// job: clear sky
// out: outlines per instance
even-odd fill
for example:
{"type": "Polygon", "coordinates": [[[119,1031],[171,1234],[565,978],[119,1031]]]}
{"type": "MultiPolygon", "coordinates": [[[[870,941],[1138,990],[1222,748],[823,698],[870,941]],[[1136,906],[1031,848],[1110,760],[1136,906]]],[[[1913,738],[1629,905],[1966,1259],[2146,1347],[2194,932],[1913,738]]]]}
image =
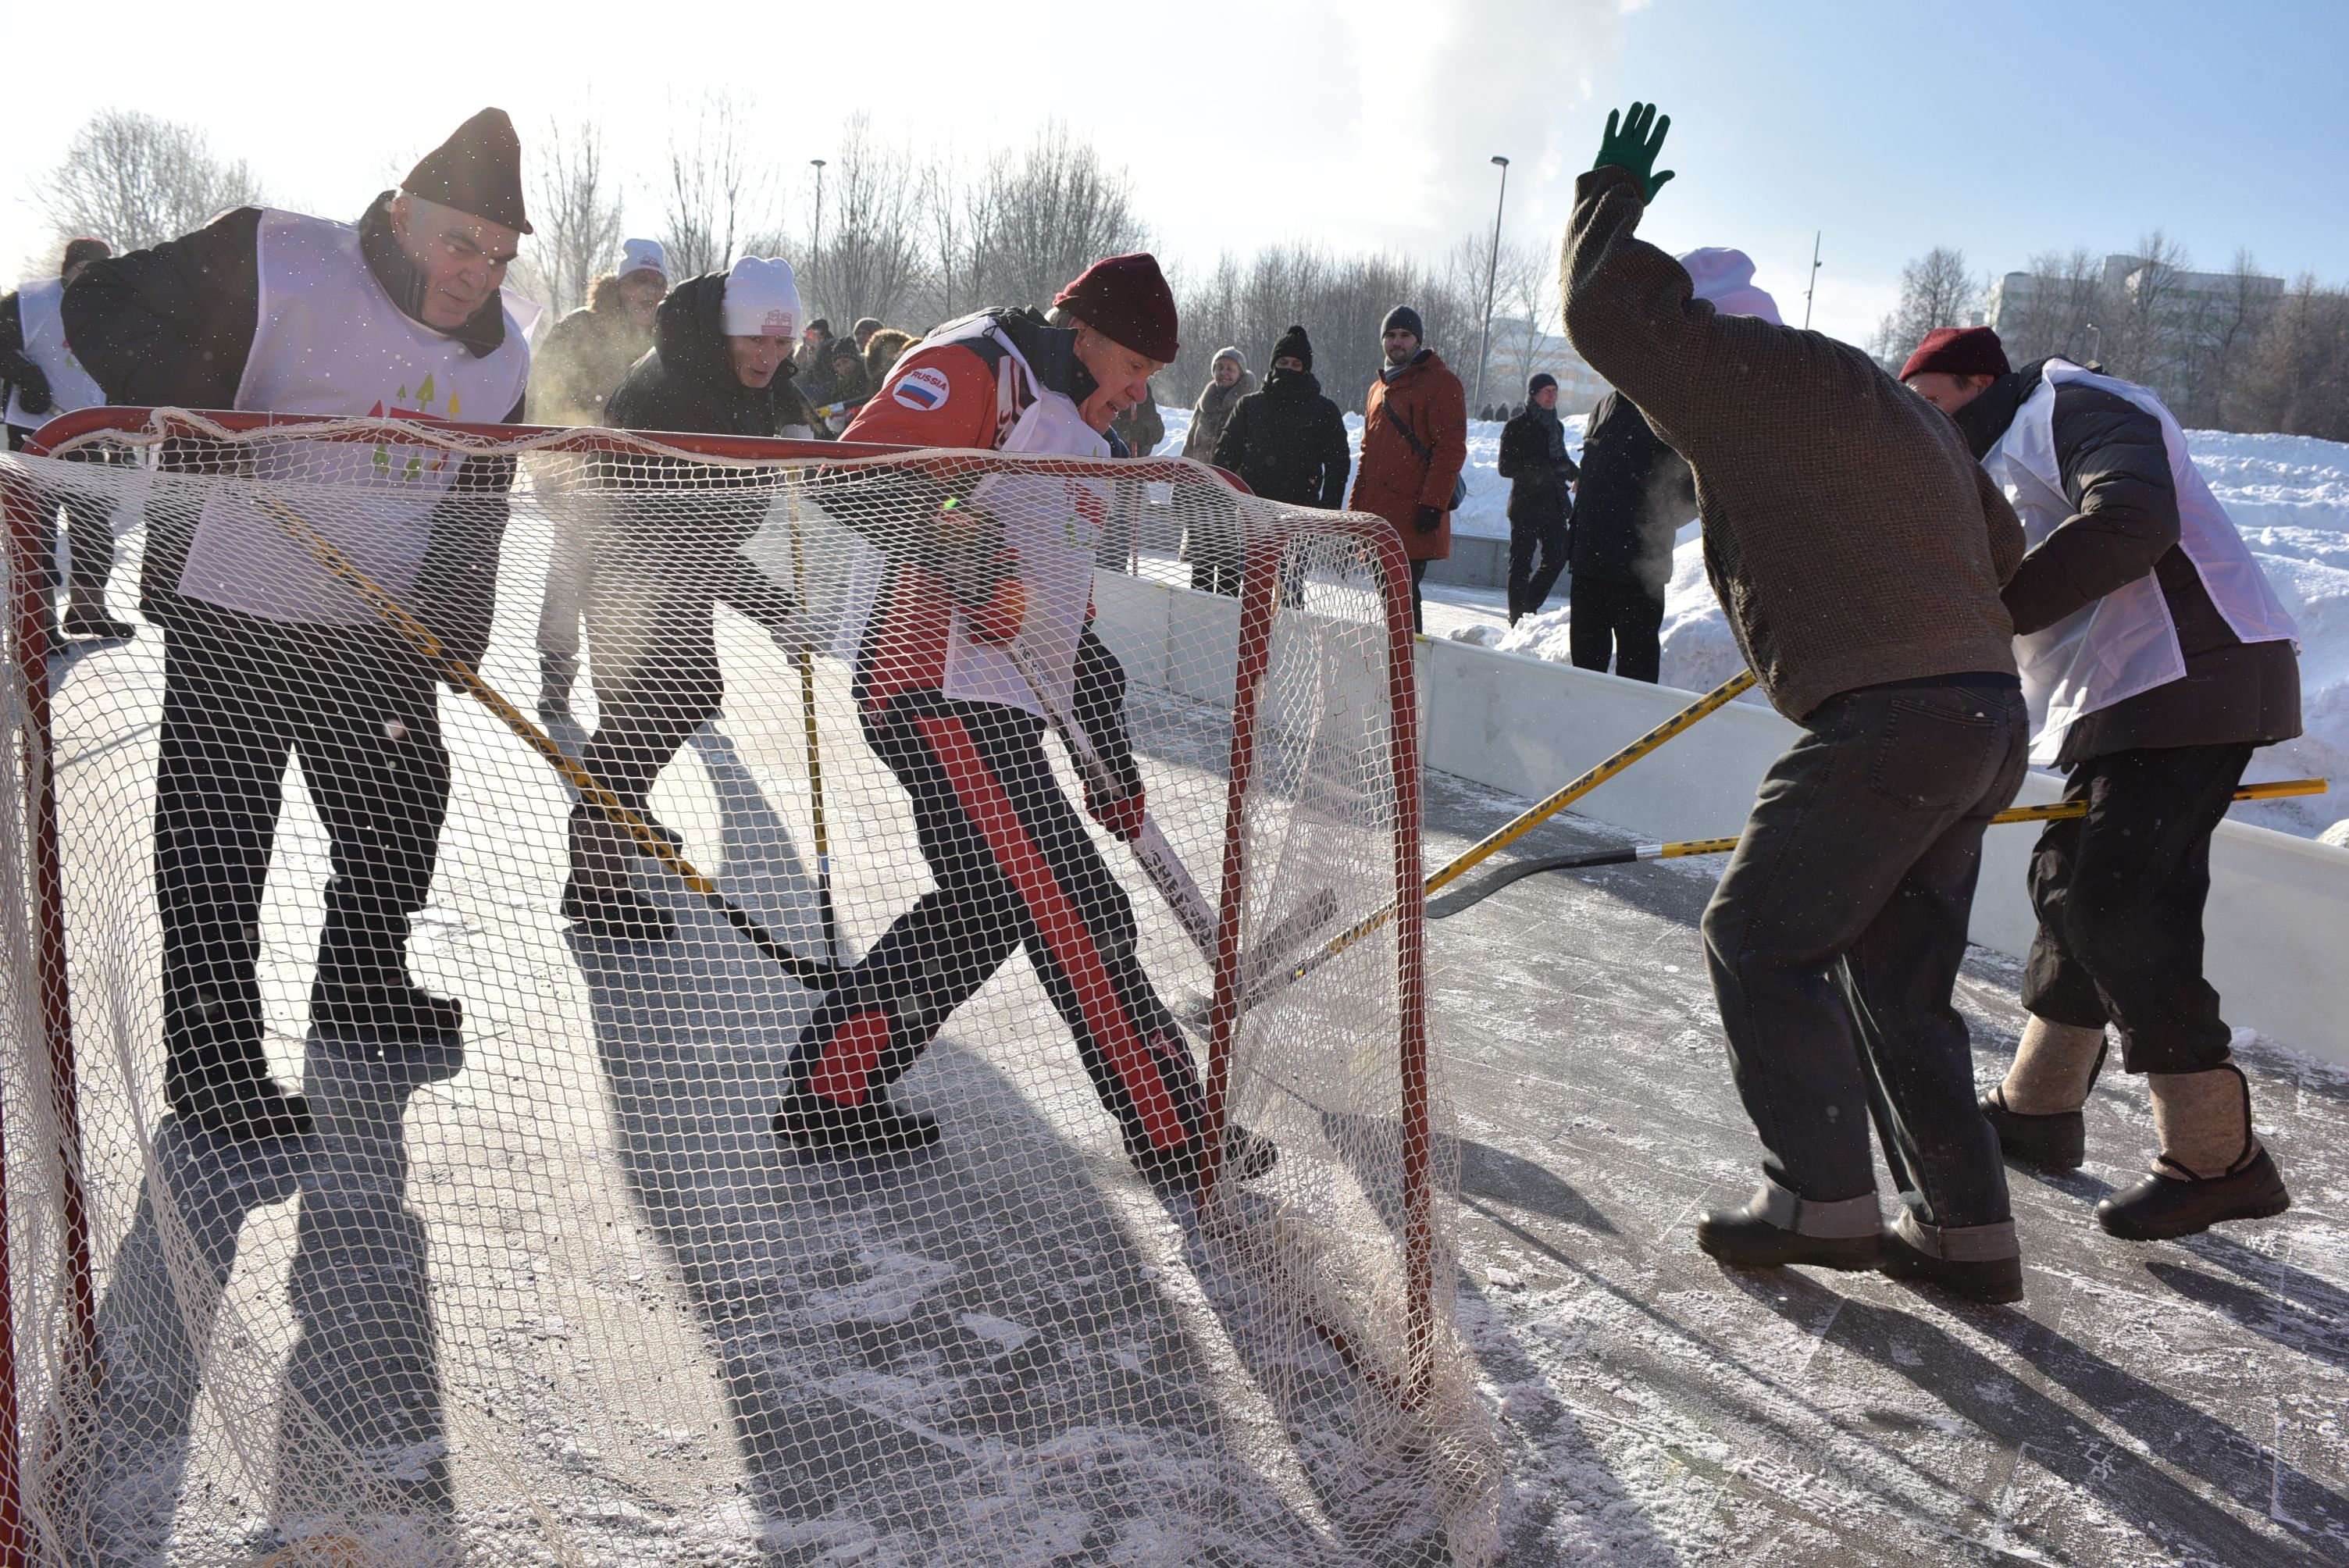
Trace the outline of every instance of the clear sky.
{"type": "MultiPolygon", "coordinates": [[[[530,154],[551,116],[598,118],[628,172],[631,228],[657,232],[656,177],[668,135],[707,85],[756,96],[775,162],[795,178],[832,149],[842,117],[863,108],[879,133],[928,150],[1019,140],[1054,114],[1129,170],[1160,252],[1178,266],[1289,238],[1439,253],[1490,219],[1497,152],[1512,157],[1506,236],[1552,247],[1610,104],[1651,97],[1675,118],[1666,160],[1680,174],[1660,199],[1647,232],[1666,246],[1740,245],[1796,321],[1814,229],[1825,231],[1816,325],[1863,339],[1890,302],[1901,261],[1938,243],[1961,246],[1977,272],[2006,272],[2043,248],[2124,249],[2158,225],[2211,268],[2248,247],[2269,272],[2349,278],[2349,3],[1972,0],[1964,5],[1543,0],[1181,0],[979,6],[907,0],[823,5],[330,6],[256,1],[227,8],[116,3],[95,32],[85,7],[35,0],[5,21],[10,105],[0,150],[0,262],[38,257],[47,235],[30,193],[92,108],[119,104],[200,125],[221,153],[248,159],[276,201],[347,217],[472,109],[494,102],[512,112],[530,154]]],[[[786,193],[803,229],[805,187],[786,193]]]]}

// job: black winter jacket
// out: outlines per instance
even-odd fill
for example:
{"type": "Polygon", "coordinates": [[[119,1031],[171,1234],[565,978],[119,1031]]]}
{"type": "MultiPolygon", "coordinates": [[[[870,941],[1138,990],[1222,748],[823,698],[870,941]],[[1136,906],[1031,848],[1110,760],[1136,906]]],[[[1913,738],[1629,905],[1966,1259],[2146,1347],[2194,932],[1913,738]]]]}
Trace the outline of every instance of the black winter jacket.
{"type": "Polygon", "coordinates": [[[1578,468],[1567,451],[1562,421],[1554,410],[1531,403],[1505,425],[1498,449],[1498,472],[1513,483],[1506,513],[1514,530],[1545,531],[1566,523],[1574,508],[1567,486],[1578,478],[1578,468]]]}
{"type": "MultiPolygon", "coordinates": [[[[2273,742],[2302,732],[2298,659],[2289,641],[2243,644],[2220,613],[2180,542],[2182,523],[2160,422],[2114,393],[2076,382],[2056,387],[2052,428],[2064,493],[2075,513],[2028,552],[2002,593],[2019,636],[2042,630],[2151,572],[2160,583],[2186,664],[2186,676],[2090,715],[2067,728],[2059,767],[2131,748],[2273,742]]],[[[2044,359],[2001,377],[1958,412],[1956,419],[1977,459],[1988,455],[2043,380],[2044,359]]]]}
{"type": "Polygon", "coordinates": [[[1287,504],[1331,510],[1341,508],[1351,460],[1343,418],[1336,404],[1321,393],[1318,380],[1310,372],[1276,369],[1260,390],[1244,397],[1230,415],[1213,454],[1216,465],[1236,473],[1257,495],[1287,504]]]}
{"type": "Polygon", "coordinates": [[[1634,583],[1659,597],[1670,580],[1675,532],[1697,515],[1693,476],[1686,461],[1659,438],[1637,406],[1619,391],[1611,391],[1593,408],[1585,435],[1569,561],[1574,580],[1634,583]]]}
{"type": "MultiPolygon", "coordinates": [[[[90,263],[65,291],[61,313],[76,354],[114,406],[233,409],[258,325],[259,276],[257,232],[263,209],[244,206],[178,240],[90,263]]],[[[512,458],[470,458],[462,464],[431,518],[429,543],[419,571],[417,608],[436,636],[472,665],[486,648],[514,462],[512,458]]],[[[424,281],[389,231],[389,191],[372,201],[357,225],[368,272],[403,312],[419,320],[424,281]]],[[[155,517],[141,572],[141,607],[169,624],[193,521],[155,517]]],[[[494,293],[481,309],[450,335],[479,358],[495,351],[505,340],[502,295],[494,293]]],[[[212,471],[219,456],[193,441],[167,444],[163,466],[187,471],[212,471]]],[[[524,400],[518,400],[503,422],[521,420],[524,400]]]]}

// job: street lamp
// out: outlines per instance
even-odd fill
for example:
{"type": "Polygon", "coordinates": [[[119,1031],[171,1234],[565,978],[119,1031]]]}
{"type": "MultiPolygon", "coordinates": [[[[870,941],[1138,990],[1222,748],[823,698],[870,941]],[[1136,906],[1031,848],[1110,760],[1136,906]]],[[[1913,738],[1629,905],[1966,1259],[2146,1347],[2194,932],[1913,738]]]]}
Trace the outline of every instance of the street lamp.
{"type": "Polygon", "coordinates": [[[816,184],[814,233],[810,260],[817,263],[820,267],[823,213],[823,170],[827,160],[821,158],[809,160],[815,171],[816,184]]]}
{"type": "Polygon", "coordinates": [[[1475,393],[1471,400],[1472,407],[1481,407],[1481,393],[1488,350],[1497,265],[1497,250],[1506,196],[1506,170],[1510,162],[1509,158],[1495,155],[1489,161],[1501,169],[1500,184],[1488,269],[1488,284],[1475,393]]]}
{"type": "Polygon", "coordinates": [[[1810,276],[1810,284],[1806,292],[1806,311],[1804,324],[1805,330],[1809,330],[1811,322],[1813,299],[1816,290],[1816,276],[1822,264],[1820,258],[1820,246],[1823,232],[1815,230],[1815,247],[1810,276]]]}

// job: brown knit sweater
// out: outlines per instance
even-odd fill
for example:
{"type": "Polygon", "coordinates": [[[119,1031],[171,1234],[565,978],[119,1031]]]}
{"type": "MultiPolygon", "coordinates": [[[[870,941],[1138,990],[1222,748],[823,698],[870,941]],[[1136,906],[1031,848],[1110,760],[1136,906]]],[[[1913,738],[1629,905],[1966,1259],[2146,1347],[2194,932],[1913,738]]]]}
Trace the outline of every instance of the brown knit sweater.
{"type": "Polygon", "coordinates": [[[1999,591],[2024,553],[2021,524],[1946,416],[1892,379],[1864,351],[1819,334],[1721,314],[1692,297],[1690,276],[1672,257],[1633,236],[1645,206],[1635,177],[1609,167],[1581,176],[1560,270],[1565,324],[1574,347],[1599,374],[1630,397],[1695,472],[1708,574],[1762,688],[1777,710],[1798,720],[1831,696],[1868,685],[1968,672],[2013,673],[2013,628],[1999,591]]]}

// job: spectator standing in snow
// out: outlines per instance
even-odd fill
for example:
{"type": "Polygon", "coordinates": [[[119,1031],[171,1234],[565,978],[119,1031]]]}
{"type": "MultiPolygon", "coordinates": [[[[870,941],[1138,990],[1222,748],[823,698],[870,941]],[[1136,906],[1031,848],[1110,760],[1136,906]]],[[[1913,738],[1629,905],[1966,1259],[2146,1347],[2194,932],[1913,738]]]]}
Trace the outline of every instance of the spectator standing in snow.
{"type": "Polygon", "coordinates": [[[1334,402],[1323,395],[1311,369],[1313,349],[1304,326],[1292,325],[1275,343],[1264,387],[1242,398],[1230,415],[1214,454],[1214,463],[1238,475],[1257,496],[1293,505],[1334,510],[1341,505],[1351,458],[1342,416],[1334,402]]]}
{"type": "MultiPolygon", "coordinates": [[[[657,240],[625,240],[617,267],[594,280],[587,305],[564,316],[549,331],[533,360],[528,418],[536,425],[605,427],[606,400],[638,358],[652,347],[654,316],[667,290],[666,254],[657,240]]],[[[570,693],[578,670],[580,621],[593,563],[574,513],[559,511],[556,535],[552,542],[536,636],[542,678],[538,711],[550,721],[568,717],[570,693]]],[[[544,455],[533,469],[533,483],[544,490],[567,488],[581,461],[569,454],[544,455]]]]}
{"type": "MultiPolygon", "coordinates": [[[[1135,542],[1147,498],[1143,484],[1121,479],[1112,486],[1110,516],[1104,526],[1096,562],[1102,569],[1123,573],[1133,570],[1135,542]]],[[[1122,412],[1112,421],[1111,433],[1123,442],[1129,455],[1139,458],[1154,456],[1165,437],[1165,424],[1155,400],[1154,385],[1146,384],[1143,399],[1122,412]]]]}
{"type": "Polygon", "coordinates": [[[2103,1228],[2126,1239],[2170,1239],[2223,1222],[2278,1214],[2291,1202],[2279,1172],[2252,1129],[2249,1092],[2202,963],[2210,840],[2255,749],[2302,732],[2294,624],[2189,457],[2178,425],[2150,391],[2053,357],[2012,372],[1995,332],[1979,327],[1930,332],[1903,367],[1902,380],[1953,419],[1994,480],[2017,500],[2030,551],[2004,589],[2035,732],[2032,761],[2067,772],[2064,799],[2085,802],[2085,817],[2047,823],[2033,851],[2029,885],[2040,924],[2025,972],[2022,998],[2031,1016],[2010,1072],[1982,1103],[2009,1157],[2042,1168],[2068,1171],[2085,1158],[2084,1103],[2105,1058],[2106,1026],[2118,1030],[2126,1072],[2147,1075],[2160,1146],[2151,1175],[2097,1204],[2103,1228]]]}
{"type": "MultiPolygon", "coordinates": [[[[599,723],[578,759],[626,808],[641,815],[653,782],[694,729],[718,712],[724,691],[715,647],[714,603],[721,599],[780,637],[788,634],[792,600],[740,551],[764,518],[772,494],[753,473],[636,459],[612,468],[612,481],[626,488],[693,487],[692,506],[653,509],[654,527],[608,526],[596,542],[597,566],[587,611],[599,723]]],[[[811,415],[793,388],[791,348],[802,310],[791,268],[782,261],[745,256],[726,273],[711,273],[681,284],[658,308],[653,352],[638,362],[607,402],[610,418],[619,427],[762,438],[807,438],[811,415]]],[[[610,819],[583,801],[573,810],[569,829],[570,872],[561,913],[590,934],[625,940],[665,941],[673,930],[668,914],[631,886],[635,847],[610,819]]]]}
{"type": "Polygon", "coordinates": [[[829,363],[830,384],[825,402],[815,408],[823,436],[833,437],[845,428],[865,399],[869,389],[864,372],[864,355],[853,336],[833,338],[823,351],[829,363]]]}
{"type": "Polygon", "coordinates": [[[1653,683],[1660,679],[1660,633],[1677,530],[1697,511],[1693,479],[1686,463],[1657,437],[1636,404],[1619,391],[1609,391],[1596,406],[1587,425],[1570,545],[1571,584],[1570,652],[1577,666],[1605,672],[1612,659],[1616,675],[1653,683]]]}
{"type": "MultiPolygon", "coordinates": [[[[5,409],[7,450],[19,450],[35,429],[57,415],[106,403],[104,392],[73,353],[66,338],[62,305],[66,289],[90,265],[114,253],[104,240],[84,237],[67,242],[57,279],[38,281],[0,298],[0,407],[5,409]]],[[[117,640],[133,636],[135,628],[108,613],[105,590],[114,564],[115,542],[108,504],[96,498],[69,493],[39,499],[45,615],[49,617],[48,647],[57,649],[60,635],[96,640],[117,640]],[[67,607],[61,629],[53,617],[59,574],[57,564],[57,518],[62,510],[72,563],[67,607]]]]}
{"type": "MultiPolygon", "coordinates": [[[[243,1140],[308,1133],[309,1107],[272,1080],[263,1044],[259,930],[286,763],[296,755],[331,842],[310,1024],[390,1047],[453,1044],[462,1025],[461,1004],[418,986],[405,971],[409,917],[427,902],[449,795],[450,768],[438,717],[435,672],[347,585],[247,502],[213,495],[177,549],[160,550],[152,510],[146,570],[164,632],[164,672],[157,763],[155,884],[160,916],[167,1099],[174,1114],[213,1135],[243,1140]]],[[[504,111],[489,108],[469,120],[349,224],[254,207],[235,208],[184,238],[92,265],[67,291],[63,314],[76,350],[113,404],[241,408],[367,417],[407,396],[422,418],[521,419],[530,354],[500,285],[527,222],[517,138],[504,111]]],[[[413,480],[358,517],[320,520],[367,573],[467,665],[478,665],[488,641],[513,459],[434,461],[445,454],[417,448],[413,480]]],[[[191,467],[215,459],[183,447],[170,460],[191,467]]],[[[396,469],[407,452],[378,448],[396,469]]]]}
{"type": "Polygon", "coordinates": [[[2021,524],[1953,428],[1854,346],[1698,299],[1686,266],[1634,236],[1643,212],[1671,172],[1653,170],[1667,122],[1636,104],[1625,124],[1611,115],[1595,167],[1578,179],[1560,284],[1568,335],[1592,367],[1633,400],[1696,474],[1709,575],[1763,693],[1802,733],[1765,775],[1752,817],[1702,921],[1707,954],[1737,1086],[1764,1148],[1764,1182],[1747,1207],[1702,1216],[1699,1245],[1730,1263],[1869,1268],[1940,1281],[1975,1301],[2018,1300],[2023,1274],[1996,1135],[1976,1104],[1967,1028],[1951,1005],[1986,827],[2013,797],[2025,769],[2027,723],[2002,589],[2023,554],[2021,524]],[[1893,1228],[1881,1228],[1868,1127],[1872,1110],[1902,1202],[1893,1228]]]}
{"type": "Polygon", "coordinates": [[[853,326],[851,335],[861,356],[869,346],[874,335],[884,329],[884,325],[877,317],[866,316],[858,319],[853,326]]]}
{"type": "Polygon", "coordinates": [[[833,374],[830,348],[834,337],[824,317],[810,323],[793,356],[798,372],[794,387],[802,399],[813,408],[833,401],[833,374]]]}
{"type": "Polygon", "coordinates": [[[1368,393],[1360,465],[1354,481],[1350,508],[1380,514],[1397,528],[1411,562],[1414,629],[1423,629],[1422,583],[1429,562],[1450,557],[1450,520],[1466,456],[1465,389],[1434,350],[1424,346],[1422,318],[1413,307],[1398,304],[1385,319],[1381,338],[1386,363],[1368,393]]]}
{"type": "MultiPolygon", "coordinates": [[[[1182,495],[1189,519],[1181,548],[1182,557],[1192,568],[1191,586],[1197,591],[1237,595],[1242,573],[1236,510],[1225,501],[1227,492],[1220,486],[1204,492],[1185,490],[1182,495]]],[[[1212,462],[1225,427],[1241,399],[1254,390],[1255,379],[1237,346],[1227,346],[1218,350],[1212,363],[1211,377],[1195,401],[1180,455],[1203,463],[1212,462]]]]}
{"type": "Polygon", "coordinates": [[[1497,471],[1513,484],[1506,511],[1511,531],[1507,587],[1509,624],[1540,609],[1566,565],[1574,502],[1569,488],[1578,477],[1578,469],[1567,451],[1562,422],[1556,411],[1559,390],[1554,376],[1539,372],[1529,379],[1526,405],[1505,427],[1499,444],[1497,471]]]}

